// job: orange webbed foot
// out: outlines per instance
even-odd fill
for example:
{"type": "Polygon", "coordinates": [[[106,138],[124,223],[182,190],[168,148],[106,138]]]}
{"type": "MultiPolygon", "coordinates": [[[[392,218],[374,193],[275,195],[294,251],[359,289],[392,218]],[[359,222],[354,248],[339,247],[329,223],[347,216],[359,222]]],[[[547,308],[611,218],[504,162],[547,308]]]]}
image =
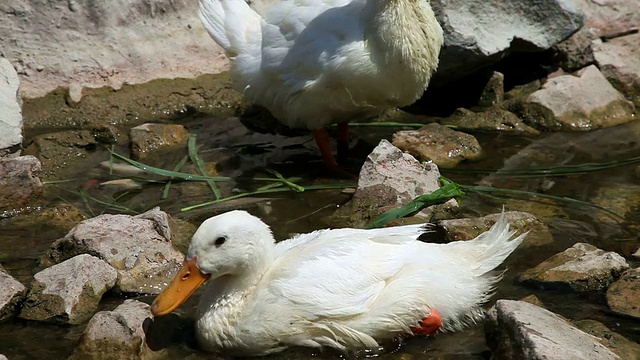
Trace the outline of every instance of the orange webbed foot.
{"type": "Polygon", "coordinates": [[[437,332],[442,324],[442,320],[441,316],[435,309],[431,309],[430,314],[423,319],[420,323],[420,326],[411,329],[414,335],[419,336],[427,335],[431,335],[437,332]]]}

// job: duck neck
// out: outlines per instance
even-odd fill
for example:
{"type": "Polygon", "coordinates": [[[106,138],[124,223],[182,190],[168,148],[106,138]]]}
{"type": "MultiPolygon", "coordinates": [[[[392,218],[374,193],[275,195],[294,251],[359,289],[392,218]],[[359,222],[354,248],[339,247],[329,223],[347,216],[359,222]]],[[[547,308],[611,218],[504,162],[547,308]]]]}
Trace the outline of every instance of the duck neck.
{"type": "Polygon", "coordinates": [[[442,30],[427,0],[368,0],[362,14],[365,27],[365,36],[369,46],[374,48],[371,54],[378,54],[381,58],[377,60],[391,66],[398,64],[409,68],[420,77],[426,77],[426,79],[419,79],[428,81],[431,74],[437,68],[439,52],[443,42],[442,30]]]}

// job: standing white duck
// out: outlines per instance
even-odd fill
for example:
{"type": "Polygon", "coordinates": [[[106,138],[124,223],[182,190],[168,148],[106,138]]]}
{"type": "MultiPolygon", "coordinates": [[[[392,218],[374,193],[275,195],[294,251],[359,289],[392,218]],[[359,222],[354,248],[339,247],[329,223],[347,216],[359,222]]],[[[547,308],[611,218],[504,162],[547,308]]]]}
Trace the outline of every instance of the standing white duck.
{"type": "Polygon", "coordinates": [[[356,117],[373,116],[388,108],[410,105],[422,95],[437,67],[439,54],[443,41],[443,33],[427,0],[260,0],[253,10],[244,0],[200,0],[200,17],[209,34],[225,51],[231,62],[231,74],[237,89],[245,95],[249,102],[265,107],[281,122],[293,128],[307,128],[312,130],[326,166],[334,170],[340,169],[331,151],[325,126],[338,122],[338,160],[343,161],[348,149],[348,121],[356,117]]]}
{"type": "Polygon", "coordinates": [[[347,229],[320,230],[300,235],[276,244],[269,227],[259,219],[244,211],[231,211],[204,221],[194,235],[183,267],[169,285],[153,302],[151,310],[154,315],[165,315],[177,308],[204,282],[209,280],[196,311],[196,333],[202,348],[211,351],[228,351],[246,355],[260,355],[282,350],[289,346],[332,347],[339,349],[375,348],[379,341],[403,336],[434,333],[440,328],[444,330],[458,330],[481,319],[484,313],[480,306],[488,300],[501,273],[492,272],[523,241],[524,233],[515,239],[504,216],[489,230],[473,240],[439,244],[421,242],[417,238],[426,231],[423,225],[410,225],[369,230],[347,229]]]}

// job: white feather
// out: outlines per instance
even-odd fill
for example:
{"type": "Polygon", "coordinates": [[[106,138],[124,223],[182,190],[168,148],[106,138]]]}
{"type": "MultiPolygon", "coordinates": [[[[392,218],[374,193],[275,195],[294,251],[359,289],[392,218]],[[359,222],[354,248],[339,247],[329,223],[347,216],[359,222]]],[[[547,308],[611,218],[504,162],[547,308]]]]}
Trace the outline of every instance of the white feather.
{"type": "Polygon", "coordinates": [[[316,231],[275,244],[269,228],[257,218],[243,211],[233,211],[209,219],[202,224],[192,239],[188,257],[197,257],[197,264],[201,271],[211,274],[211,280],[199,306],[196,330],[204,347],[211,350],[223,349],[252,354],[270,353],[288,346],[334,347],[338,349],[376,347],[379,341],[409,334],[433,308],[443,317],[442,330],[458,330],[481,319],[484,314],[480,306],[488,300],[500,275],[496,276],[493,271],[523,240],[525,234],[514,237],[504,216],[489,230],[473,240],[441,244],[425,243],[416,239],[426,230],[420,224],[371,230],[351,229],[337,229],[316,231]],[[210,244],[222,235],[228,240],[218,248],[210,244]]]}

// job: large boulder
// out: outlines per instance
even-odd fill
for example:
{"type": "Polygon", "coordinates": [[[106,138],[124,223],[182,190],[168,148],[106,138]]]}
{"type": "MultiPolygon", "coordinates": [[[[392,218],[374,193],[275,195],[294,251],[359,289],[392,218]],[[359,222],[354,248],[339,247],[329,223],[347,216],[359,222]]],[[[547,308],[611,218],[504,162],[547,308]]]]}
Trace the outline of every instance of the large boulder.
{"type": "Polygon", "coordinates": [[[42,259],[43,264],[48,265],[58,263],[74,256],[87,253],[104,260],[116,269],[118,273],[118,278],[115,289],[121,292],[158,294],[173,277],[182,263],[184,255],[171,244],[172,239],[168,215],[156,208],[137,216],[121,215],[103,215],[81,222],[64,237],[54,242],[49,250],[42,259]]]}
{"type": "Polygon", "coordinates": [[[520,0],[516,1],[484,0],[432,0],[431,4],[445,33],[445,44],[441,52],[439,68],[432,82],[436,83],[464,76],[484,66],[491,65],[510,53],[521,52],[543,51],[568,37],[582,26],[583,16],[579,9],[569,0],[520,0]]]}
{"type": "Polygon", "coordinates": [[[29,293],[19,316],[27,320],[51,321],[74,324],[79,324],[90,318],[96,310],[103,294],[114,286],[117,276],[115,269],[102,260],[90,255],[82,254],[48,268],[34,275],[29,293]]]}
{"type": "Polygon", "coordinates": [[[28,0],[13,0],[0,4],[0,46],[3,50],[4,56],[14,64],[21,78],[24,96],[29,98],[40,97],[59,87],[70,87],[73,100],[78,100],[84,87],[95,87],[110,86],[118,89],[123,83],[141,83],[160,78],[194,77],[204,73],[217,73],[226,68],[227,62],[221,51],[210,38],[201,24],[197,14],[198,2],[189,0],[117,0],[107,1],[77,0],[66,2],[35,2],[28,0]]]}
{"type": "Polygon", "coordinates": [[[599,39],[592,42],[592,49],[595,62],[603,74],[611,83],[615,88],[633,101],[636,106],[640,106],[640,34],[633,34],[612,39],[605,42],[599,39]]]}
{"type": "Polygon", "coordinates": [[[574,327],[561,317],[547,310],[526,302],[509,300],[498,300],[495,305],[489,312],[485,325],[487,332],[487,341],[497,359],[509,359],[530,360],[539,359],[560,360],[573,359],[596,360],[611,360],[618,359],[617,355],[599,342],[597,338],[574,327]]]}

